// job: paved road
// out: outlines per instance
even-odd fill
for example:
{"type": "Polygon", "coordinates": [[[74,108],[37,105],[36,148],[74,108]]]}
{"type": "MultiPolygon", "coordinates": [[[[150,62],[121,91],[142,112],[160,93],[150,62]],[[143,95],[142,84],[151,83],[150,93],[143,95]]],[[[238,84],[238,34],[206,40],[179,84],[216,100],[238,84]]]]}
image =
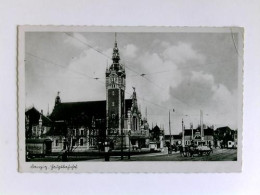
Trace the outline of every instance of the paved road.
{"type": "MultiPolygon", "coordinates": [[[[123,161],[236,161],[237,159],[237,150],[233,149],[214,149],[213,152],[208,156],[204,156],[206,155],[200,156],[196,155],[193,157],[185,157],[181,156],[179,152],[171,154],[157,153],[153,153],[141,155],[137,155],[131,156],[130,160],[125,156],[123,161]]],[[[120,157],[116,156],[111,156],[109,161],[121,161],[120,157]]],[[[89,161],[104,161],[104,159],[92,159],[89,161]]]]}
{"type": "Polygon", "coordinates": [[[180,153],[167,154],[155,156],[142,156],[144,157],[139,156],[135,156],[131,159],[134,161],[177,161],[236,161],[237,159],[237,150],[229,149],[216,149],[208,156],[205,155],[201,156],[196,155],[193,157],[184,157],[180,155],[180,153]]]}
{"type": "MultiPolygon", "coordinates": [[[[138,155],[132,155],[130,159],[129,160],[127,156],[124,156],[124,161],[236,161],[237,159],[237,150],[233,149],[214,149],[212,153],[208,156],[202,155],[204,156],[200,156],[196,155],[193,157],[185,157],[181,156],[179,152],[170,154],[160,153],[153,153],[138,155]]],[[[70,157],[69,161],[87,161],[85,162],[93,161],[93,162],[97,161],[101,162],[104,161],[104,157],[96,156],[80,156],[76,157],[70,157]]],[[[45,161],[49,162],[58,161],[57,156],[52,156],[54,157],[36,158],[35,158],[30,161],[45,161]]],[[[121,160],[120,156],[111,156],[109,161],[121,161],[121,160]]]]}

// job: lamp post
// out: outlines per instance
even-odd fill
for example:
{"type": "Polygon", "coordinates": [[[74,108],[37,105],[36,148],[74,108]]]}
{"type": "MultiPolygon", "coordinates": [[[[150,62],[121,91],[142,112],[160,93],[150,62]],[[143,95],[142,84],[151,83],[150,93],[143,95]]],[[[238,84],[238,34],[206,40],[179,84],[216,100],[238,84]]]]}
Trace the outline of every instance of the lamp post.
{"type": "Polygon", "coordinates": [[[120,132],[121,136],[121,160],[123,160],[123,132],[121,128],[121,134],[120,132]]]}
{"type": "MultiPolygon", "coordinates": [[[[169,126],[170,140],[170,147],[172,145],[172,141],[171,130],[171,124],[170,117],[171,119],[170,114],[170,109],[169,111],[169,126]]],[[[174,108],[173,111],[174,112],[175,112],[174,108]]]]}
{"type": "Polygon", "coordinates": [[[131,130],[128,131],[129,141],[129,150],[128,159],[130,159],[130,142],[131,130]]]}

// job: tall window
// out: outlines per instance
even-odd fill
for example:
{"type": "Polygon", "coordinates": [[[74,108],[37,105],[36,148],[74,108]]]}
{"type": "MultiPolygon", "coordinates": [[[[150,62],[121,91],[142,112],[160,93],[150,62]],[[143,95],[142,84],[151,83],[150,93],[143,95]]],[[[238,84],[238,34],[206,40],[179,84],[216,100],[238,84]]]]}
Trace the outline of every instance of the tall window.
{"type": "Polygon", "coordinates": [[[84,130],[81,130],[81,136],[85,135],[84,134],[84,130]]]}
{"type": "Polygon", "coordinates": [[[33,133],[37,135],[37,127],[35,125],[33,128],[33,133]]]}
{"type": "Polygon", "coordinates": [[[59,140],[57,138],[55,141],[55,146],[58,146],[59,144],[59,140]]]}
{"type": "Polygon", "coordinates": [[[81,138],[80,141],[79,145],[80,143],[80,146],[83,146],[83,138],[81,138]]]}
{"type": "Polygon", "coordinates": [[[76,140],[74,138],[72,141],[72,146],[76,146],[76,140]]]}

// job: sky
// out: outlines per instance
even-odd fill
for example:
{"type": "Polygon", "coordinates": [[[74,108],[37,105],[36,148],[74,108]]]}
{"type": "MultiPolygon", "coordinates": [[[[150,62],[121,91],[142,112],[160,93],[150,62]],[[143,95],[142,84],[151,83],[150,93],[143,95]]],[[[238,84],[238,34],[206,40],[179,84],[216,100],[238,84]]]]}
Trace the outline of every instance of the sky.
{"type": "MultiPolygon", "coordinates": [[[[238,34],[224,33],[204,33],[166,32],[158,33],[117,32],[117,41],[122,64],[126,66],[126,98],[130,98],[133,91],[132,87],[136,88],[138,103],[144,117],[147,108],[147,116],[150,127],[157,125],[165,129],[167,135],[169,131],[169,111],[171,123],[171,134],[181,133],[181,122],[183,118],[186,129],[192,124],[196,128],[200,120],[200,110],[203,110],[203,120],[206,125],[217,127],[228,126],[233,129],[237,129],[238,87],[238,54],[236,46],[238,34]]],[[[39,110],[43,110],[44,114],[52,112],[56,95],[59,90],[62,102],[71,102],[101,100],[105,100],[105,73],[106,67],[111,65],[112,51],[115,40],[115,33],[106,32],[25,32],[25,82],[26,108],[33,106],[39,110]]]]}

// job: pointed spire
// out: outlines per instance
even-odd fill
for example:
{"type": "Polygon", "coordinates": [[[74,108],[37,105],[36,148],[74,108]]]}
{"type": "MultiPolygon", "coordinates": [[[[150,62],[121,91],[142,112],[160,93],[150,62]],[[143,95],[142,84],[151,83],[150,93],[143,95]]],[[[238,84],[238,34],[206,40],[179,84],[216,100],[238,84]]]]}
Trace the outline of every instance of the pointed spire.
{"type": "Polygon", "coordinates": [[[40,127],[42,124],[42,119],[43,111],[42,109],[40,113],[39,123],[40,127]]]}
{"type": "Polygon", "coordinates": [[[60,91],[58,91],[57,94],[55,101],[55,106],[61,103],[61,100],[59,95],[60,93],[60,91]]]}
{"type": "Polygon", "coordinates": [[[120,57],[119,55],[119,51],[117,45],[117,35],[115,32],[115,42],[113,52],[113,56],[112,57],[113,63],[119,63],[120,57]]]}

